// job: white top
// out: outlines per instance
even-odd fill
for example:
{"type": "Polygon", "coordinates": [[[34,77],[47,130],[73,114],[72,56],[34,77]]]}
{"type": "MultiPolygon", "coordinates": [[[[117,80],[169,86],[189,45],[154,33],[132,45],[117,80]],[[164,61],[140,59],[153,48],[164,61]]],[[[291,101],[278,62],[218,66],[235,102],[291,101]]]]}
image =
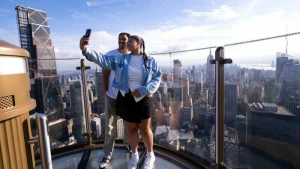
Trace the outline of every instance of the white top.
{"type": "MultiPolygon", "coordinates": [[[[143,55],[138,55],[134,56],[132,55],[128,66],[128,82],[129,88],[131,91],[132,92],[142,86],[142,82],[143,78],[142,69],[144,63],[143,59],[143,55]]],[[[136,98],[135,96],[134,98],[136,102],[140,101],[145,96],[143,96],[136,98]]],[[[123,96],[125,95],[125,91],[121,90],[120,90],[123,96]]]]}
{"type": "MultiPolygon", "coordinates": [[[[108,92],[107,90],[106,95],[110,97],[110,98],[117,99],[118,91],[120,91],[116,88],[112,87],[112,83],[115,77],[115,72],[114,70],[110,70],[109,80],[108,87],[108,92]]],[[[109,51],[109,52],[105,54],[108,55],[121,55],[123,54],[119,52],[118,49],[114,49],[116,50],[109,51]]]]}

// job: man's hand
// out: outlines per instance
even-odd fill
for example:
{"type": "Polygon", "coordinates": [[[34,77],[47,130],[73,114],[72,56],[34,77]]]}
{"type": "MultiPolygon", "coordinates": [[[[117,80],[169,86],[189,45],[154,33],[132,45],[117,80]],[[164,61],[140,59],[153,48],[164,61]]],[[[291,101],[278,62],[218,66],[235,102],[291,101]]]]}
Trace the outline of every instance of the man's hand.
{"type": "Polygon", "coordinates": [[[136,88],[132,93],[131,91],[131,95],[138,98],[139,97],[141,96],[138,90],[136,88]]]}
{"type": "Polygon", "coordinates": [[[83,38],[80,39],[80,43],[79,46],[83,53],[84,52],[86,51],[86,46],[89,45],[89,40],[91,39],[87,38],[86,37],[85,35],[81,37],[83,38]]]}
{"type": "Polygon", "coordinates": [[[154,95],[153,94],[149,94],[145,97],[150,98],[154,95]]]}
{"type": "MultiPolygon", "coordinates": [[[[137,89],[132,92],[131,93],[132,96],[137,97],[141,97],[141,96],[138,90],[137,89]]],[[[153,94],[149,94],[145,97],[150,98],[154,95],[153,94]]]]}
{"type": "Polygon", "coordinates": [[[102,85],[104,93],[106,93],[108,90],[109,80],[110,70],[104,69],[102,69],[102,82],[103,84],[102,85]]]}

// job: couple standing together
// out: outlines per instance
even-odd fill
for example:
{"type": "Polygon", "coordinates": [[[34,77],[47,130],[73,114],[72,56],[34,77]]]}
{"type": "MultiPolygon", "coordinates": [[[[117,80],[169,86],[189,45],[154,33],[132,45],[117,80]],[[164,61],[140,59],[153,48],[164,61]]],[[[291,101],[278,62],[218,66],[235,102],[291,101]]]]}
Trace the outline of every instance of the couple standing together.
{"type": "Polygon", "coordinates": [[[105,119],[106,127],[105,131],[104,156],[99,166],[100,169],[105,169],[111,159],[116,135],[117,121],[117,116],[120,116],[125,122],[124,142],[126,142],[128,136],[129,144],[132,150],[131,160],[129,162],[129,169],[136,169],[139,158],[138,151],[137,151],[139,139],[138,130],[140,130],[142,138],[147,150],[147,153],[143,168],[146,169],[153,169],[155,158],[153,151],[153,134],[151,128],[150,98],[152,94],[156,92],[160,85],[162,74],[154,58],[147,56],[145,52],[145,41],[140,37],[135,35],[131,35],[127,33],[120,33],[118,39],[119,48],[109,52],[105,55],[88,48],[89,39],[84,36],[80,39],[80,49],[82,50],[82,54],[89,60],[99,65],[103,70],[103,84],[104,92],[106,92],[105,103],[105,119]]]}

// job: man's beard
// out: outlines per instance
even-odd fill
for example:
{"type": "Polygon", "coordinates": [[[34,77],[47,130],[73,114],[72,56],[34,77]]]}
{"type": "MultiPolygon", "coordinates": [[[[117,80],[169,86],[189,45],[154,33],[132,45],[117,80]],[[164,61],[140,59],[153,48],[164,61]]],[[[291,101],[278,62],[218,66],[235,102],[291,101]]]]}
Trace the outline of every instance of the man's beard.
{"type": "Polygon", "coordinates": [[[125,44],[121,44],[121,46],[119,43],[119,49],[125,49],[125,47],[126,49],[125,44]]]}

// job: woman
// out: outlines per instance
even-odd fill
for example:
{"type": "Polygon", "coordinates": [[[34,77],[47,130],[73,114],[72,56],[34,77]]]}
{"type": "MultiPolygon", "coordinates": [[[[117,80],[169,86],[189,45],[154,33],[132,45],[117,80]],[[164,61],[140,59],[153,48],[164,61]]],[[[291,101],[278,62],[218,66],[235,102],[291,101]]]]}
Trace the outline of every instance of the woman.
{"type": "Polygon", "coordinates": [[[138,135],[138,130],[140,130],[143,141],[147,149],[147,156],[144,165],[144,169],[152,169],[154,164],[155,158],[153,151],[153,134],[151,128],[151,117],[149,109],[149,98],[144,96],[155,93],[159,87],[161,80],[161,71],[153,57],[148,57],[145,52],[145,44],[143,39],[138,36],[130,36],[127,46],[131,53],[118,56],[108,56],[98,53],[91,49],[87,48],[87,45],[90,39],[83,36],[80,41],[80,49],[82,50],[82,54],[89,60],[97,64],[103,68],[113,70],[115,71],[115,77],[112,86],[119,89],[117,100],[117,115],[118,115],[125,120],[128,128],[128,132],[129,142],[133,153],[129,165],[129,169],[136,169],[139,158],[137,150],[139,138],[138,135]]]}

